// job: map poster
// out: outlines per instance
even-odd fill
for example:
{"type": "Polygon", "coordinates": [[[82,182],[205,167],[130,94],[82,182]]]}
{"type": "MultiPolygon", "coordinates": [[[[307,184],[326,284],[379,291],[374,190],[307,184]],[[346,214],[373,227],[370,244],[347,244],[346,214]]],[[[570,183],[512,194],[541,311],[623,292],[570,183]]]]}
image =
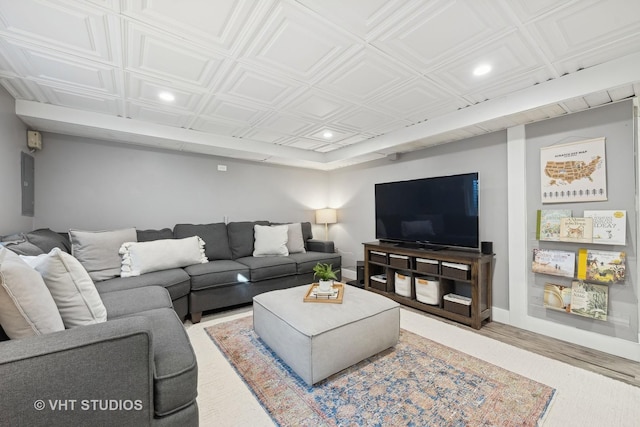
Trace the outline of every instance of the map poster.
{"type": "Polygon", "coordinates": [[[541,197],[542,203],[556,203],[598,201],[607,200],[606,166],[605,149],[605,137],[541,148],[541,197]]]}

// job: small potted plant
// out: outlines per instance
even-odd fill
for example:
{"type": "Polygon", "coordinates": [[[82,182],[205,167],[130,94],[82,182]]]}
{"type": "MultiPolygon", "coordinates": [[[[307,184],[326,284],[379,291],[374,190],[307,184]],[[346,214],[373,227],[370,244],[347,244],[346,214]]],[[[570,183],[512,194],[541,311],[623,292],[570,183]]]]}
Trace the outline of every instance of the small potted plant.
{"type": "Polygon", "coordinates": [[[332,264],[324,263],[318,263],[313,267],[314,274],[314,278],[318,278],[319,282],[319,291],[324,292],[330,291],[333,285],[333,280],[337,280],[337,275],[338,270],[332,270],[332,264]]]}

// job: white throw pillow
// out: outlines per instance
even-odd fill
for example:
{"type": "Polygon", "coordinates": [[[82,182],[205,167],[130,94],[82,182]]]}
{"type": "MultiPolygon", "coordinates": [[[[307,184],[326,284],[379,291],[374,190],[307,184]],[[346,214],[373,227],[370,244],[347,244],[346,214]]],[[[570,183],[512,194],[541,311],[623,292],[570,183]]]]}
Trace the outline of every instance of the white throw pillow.
{"type": "Polygon", "coordinates": [[[287,224],[288,228],[288,236],[287,247],[289,254],[296,253],[306,253],[303,236],[301,223],[290,223],[292,224],[287,224]]]}
{"type": "Polygon", "coordinates": [[[58,248],[54,248],[47,254],[31,257],[22,257],[30,266],[40,273],[54,300],[66,328],[72,328],[80,326],[105,322],[107,318],[107,312],[95,286],[89,275],[80,262],[71,255],[58,248]]]}
{"type": "Polygon", "coordinates": [[[288,234],[289,227],[287,225],[275,226],[268,226],[254,225],[254,235],[255,239],[253,257],[274,256],[286,256],[290,253],[287,248],[288,234]]]}
{"type": "Polygon", "coordinates": [[[90,276],[92,280],[97,281],[110,279],[120,275],[121,267],[121,259],[119,250],[124,242],[137,242],[137,234],[135,228],[130,228],[121,230],[105,231],[90,231],[70,230],[69,235],[72,247],[72,255],[79,260],[90,276]]]}
{"type": "Polygon", "coordinates": [[[165,239],[143,242],[127,242],[122,245],[119,252],[122,257],[121,277],[125,277],[138,276],[145,273],[162,270],[181,267],[208,262],[205,252],[205,243],[199,236],[194,236],[182,239],[165,239]]]}
{"type": "Polygon", "coordinates": [[[0,324],[9,338],[17,339],[64,330],[64,325],[55,303],[40,274],[28,265],[16,254],[4,248],[0,248],[0,324]]]}

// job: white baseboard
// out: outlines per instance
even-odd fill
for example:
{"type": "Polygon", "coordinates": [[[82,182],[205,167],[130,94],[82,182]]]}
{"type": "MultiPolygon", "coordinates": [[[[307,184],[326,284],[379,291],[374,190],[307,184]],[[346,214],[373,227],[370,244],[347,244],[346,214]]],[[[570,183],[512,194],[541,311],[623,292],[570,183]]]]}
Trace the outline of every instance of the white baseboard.
{"type": "Polygon", "coordinates": [[[500,323],[509,324],[509,311],[507,310],[496,307],[492,307],[492,321],[495,321],[500,323]]]}
{"type": "Polygon", "coordinates": [[[343,268],[341,269],[342,275],[342,279],[345,280],[356,280],[357,278],[357,273],[355,270],[348,268],[343,268]]]}

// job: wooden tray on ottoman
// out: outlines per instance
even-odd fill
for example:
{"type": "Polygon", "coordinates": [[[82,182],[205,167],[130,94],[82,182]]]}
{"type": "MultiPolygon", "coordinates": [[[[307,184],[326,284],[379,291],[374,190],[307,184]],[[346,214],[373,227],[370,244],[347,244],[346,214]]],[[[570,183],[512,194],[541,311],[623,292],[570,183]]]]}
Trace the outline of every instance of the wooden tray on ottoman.
{"type": "Polygon", "coordinates": [[[320,285],[317,283],[312,283],[309,288],[303,300],[305,302],[330,303],[342,304],[343,300],[344,290],[344,283],[334,282],[333,287],[338,290],[337,298],[331,298],[327,296],[316,296],[312,295],[313,289],[318,287],[320,285]]]}

